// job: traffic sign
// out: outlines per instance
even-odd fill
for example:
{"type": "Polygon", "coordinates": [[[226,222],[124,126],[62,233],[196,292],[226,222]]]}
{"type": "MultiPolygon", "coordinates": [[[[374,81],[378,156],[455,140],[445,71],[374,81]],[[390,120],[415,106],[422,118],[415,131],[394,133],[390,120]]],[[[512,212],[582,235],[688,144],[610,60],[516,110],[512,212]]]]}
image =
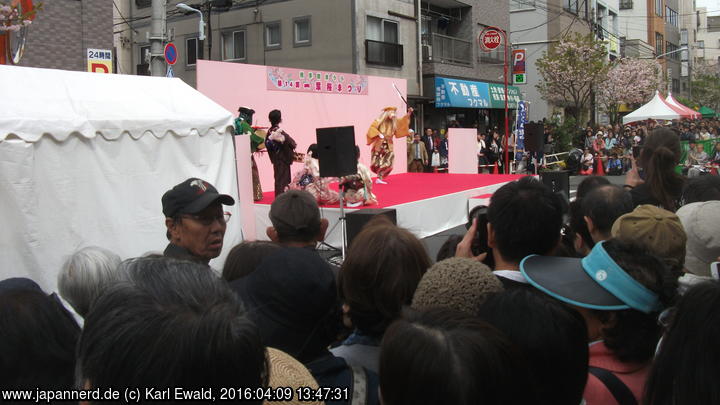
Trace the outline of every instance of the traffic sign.
{"type": "Polygon", "coordinates": [[[170,65],[174,65],[177,61],[177,55],[178,57],[176,46],[172,43],[167,43],[165,46],[164,51],[164,55],[166,62],[170,65]]]}
{"type": "Polygon", "coordinates": [[[524,73],[520,73],[522,74],[515,74],[513,75],[514,79],[514,84],[526,84],[527,82],[526,74],[524,73]]]}
{"type": "Polygon", "coordinates": [[[481,48],[486,51],[491,51],[499,47],[501,43],[501,34],[498,30],[491,28],[487,28],[480,33],[479,41],[481,48]]]}

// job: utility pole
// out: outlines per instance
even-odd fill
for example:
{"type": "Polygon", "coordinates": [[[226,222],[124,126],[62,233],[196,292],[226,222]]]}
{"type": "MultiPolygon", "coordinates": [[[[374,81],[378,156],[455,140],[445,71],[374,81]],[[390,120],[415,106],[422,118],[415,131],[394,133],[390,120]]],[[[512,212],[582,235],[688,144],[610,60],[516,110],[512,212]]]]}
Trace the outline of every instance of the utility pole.
{"type": "Polygon", "coordinates": [[[152,0],[152,9],[151,30],[149,39],[151,44],[150,53],[150,68],[152,76],[165,76],[164,43],[165,38],[164,33],[166,14],[165,0],[152,0]]]}

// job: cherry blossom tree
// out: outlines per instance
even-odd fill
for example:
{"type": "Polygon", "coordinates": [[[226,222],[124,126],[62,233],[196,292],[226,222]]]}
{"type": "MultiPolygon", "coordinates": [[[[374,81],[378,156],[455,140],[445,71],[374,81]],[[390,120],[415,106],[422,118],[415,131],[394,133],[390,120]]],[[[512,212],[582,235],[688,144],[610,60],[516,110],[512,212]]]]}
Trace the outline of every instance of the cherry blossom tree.
{"type": "Polygon", "coordinates": [[[22,28],[32,23],[32,20],[38,9],[40,8],[41,4],[36,5],[28,10],[23,10],[18,6],[18,1],[0,0],[0,35],[1,35],[7,32],[17,32],[22,28]]]}
{"type": "Polygon", "coordinates": [[[664,83],[661,65],[654,60],[647,59],[624,58],[615,61],[607,73],[605,80],[598,85],[597,92],[597,100],[608,115],[612,125],[618,122],[619,114],[618,110],[621,104],[640,104],[648,101],[653,95],[656,90],[663,90],[664,83]]]}
{"type": "Polygon", "coordinates": [[[604,43],[594,38],[590,35],[582,35],[575,33],[574,37],[563,40],[551,47],[536,63],[541,79],[536,87],[546,100],[558,106],[571,107],[571,112],[577,123],[583,122],[581,118],[592,102],[594,89],[606,76],[608,70],[607,51],[604,43]]]}

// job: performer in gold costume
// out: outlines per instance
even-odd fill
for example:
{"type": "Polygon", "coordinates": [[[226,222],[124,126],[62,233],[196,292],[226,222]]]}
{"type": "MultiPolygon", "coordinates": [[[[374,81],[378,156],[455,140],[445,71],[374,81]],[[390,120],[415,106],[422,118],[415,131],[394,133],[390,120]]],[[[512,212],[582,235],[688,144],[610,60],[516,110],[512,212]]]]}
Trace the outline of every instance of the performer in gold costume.
{"type": "Polygon", "coordinates": [[[393,137],[400,138],[405,137],[409,135],[409,129],[410,119],[413,109],[408,107],[407,115],[399,119],[396,116],[396,107],[386,107],[378,118],[371,125],[367,133],[367,144],[372,146],[371,169],[378,176],[376,182],[380,184],[387,184],[384,179],[390,174],[393,168],[394,159],[393,142],[393,137]]]}

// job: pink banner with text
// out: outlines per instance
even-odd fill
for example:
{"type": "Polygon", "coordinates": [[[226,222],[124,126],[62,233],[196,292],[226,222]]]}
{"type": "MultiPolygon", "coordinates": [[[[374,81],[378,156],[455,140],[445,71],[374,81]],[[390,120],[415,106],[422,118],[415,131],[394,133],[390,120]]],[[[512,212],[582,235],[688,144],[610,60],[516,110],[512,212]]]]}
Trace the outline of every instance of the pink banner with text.
{"type": "Polygon", "coordinates": [[[368,77],[354,74],[279,67],[272,67],[268,66],[266,69],[267,77],[267,90],[278,91],[306,92],[340,94],[355,95],[368,95],[368,77]]]}

